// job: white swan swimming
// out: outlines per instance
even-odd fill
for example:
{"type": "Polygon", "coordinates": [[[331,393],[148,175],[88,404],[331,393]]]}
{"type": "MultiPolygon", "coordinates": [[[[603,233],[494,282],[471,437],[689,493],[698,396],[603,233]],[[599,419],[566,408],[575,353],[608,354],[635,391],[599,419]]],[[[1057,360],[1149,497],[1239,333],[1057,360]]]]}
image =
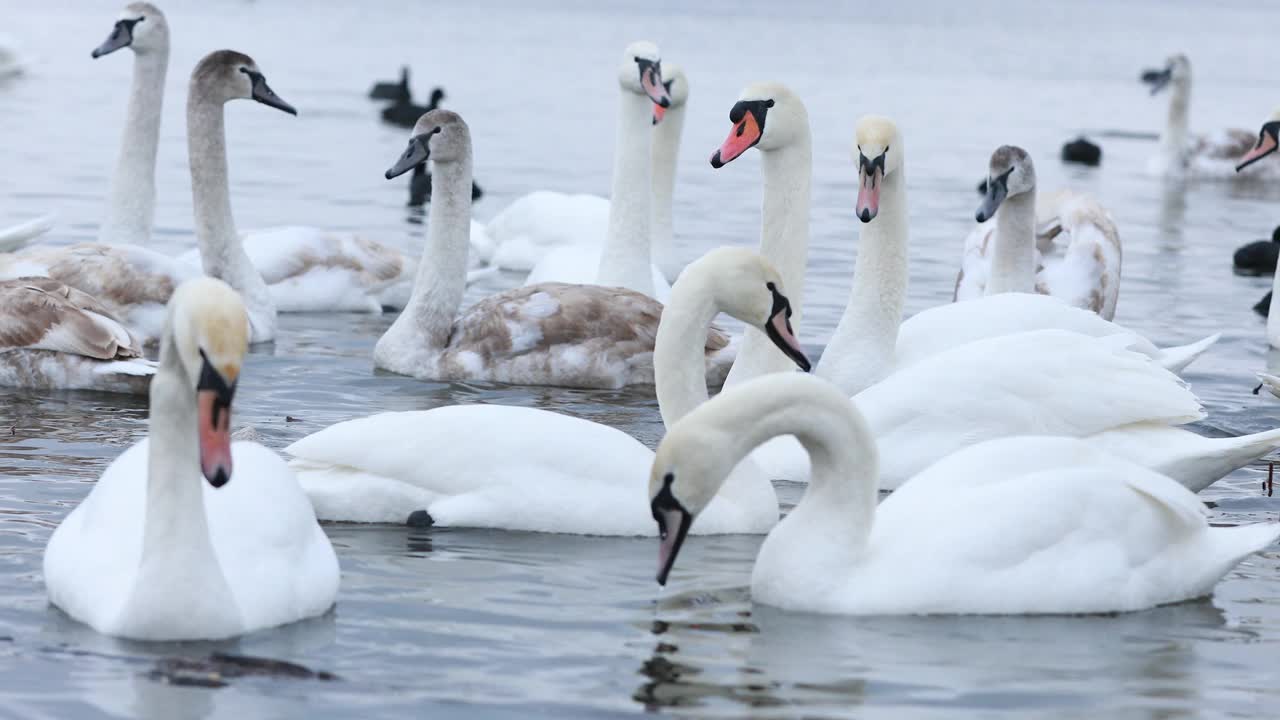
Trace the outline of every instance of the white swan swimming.
{"type": "MultiPolygon", "coordinates": [[[[414,412],[386,413],[340,423],[299,440],[285,451],[321,518],[347,521],[401,522],[417,509],[426,510],[432,522],[448,526],[496,527],[515,530],[608,535],[654,535],[654,527],[643,503],[643,487],[653,452],[629,435],[608,426],[544,410],[493,405],[465,405],[414,412]]],[[[780,275],[759,256],[739,248],[721,248],[690,264],[680,276],[663,316],[654,352],[658,400],[664,421],[670,424],[707,399],[702,348],[712,319],[721,310],[767,332],[788,360],[807,370],[808,363],[788,323],[789,306],[780,275]]],[[[777,498],[767,477],[748,461],[738,468],[708,508],[708,522],[699,530],[708,533],[761,533],[771,528],[778,518],[777,498]]]]}
{"type": "Polygon", "coordinates": [[[0,386],[43,389],[82,389],[141,394],[146,392],[155,369],[154,363],[142,359],[142,345],[117,318],[91,296],[44,276],[0,281],[0,386]]]}
{"type": "Polygon", "coordinates": [[[1108,212],[1090,196],[1064,191],[1037,198],[1034,164],[1024,149],[1012,146],[1001,146],[991,156],[986,196],[975,216],[979,224],[965,239],[962,263],[953,298],[958,301],[1008,292],[1045,294],[1060,298],[1067,304],[1093,311],[1106,320],[1113,320],[1121,282],[1122,248],[1117,229],[1108,212]],[[1052,209],[1038,215],[1048,219],[1038,228],[1037,202],[1052,209]],[[1059,244],[1063,246],[1060,257],[1054,251],[1059,244]]]}
{"type": "MultiPolygon", "coordinates": [[[[485,237],[472,245],[486,262],[510,270],[532,270],[551,254],[561,255],[561,248],[573,248],[593,254],[582,262],[591,273],[598,270],[599,252],[609,232],[610,201],[600,196],[539,190],[519,197],[484,225],[485,237]]],[[[655,282],[655,289],[674,281],[682,266],[674,256],[672,208],[677,160],[688,95],[688,84],[682,68],[672,63],[662,63],[662,82],[667,91],[669,107],[654,103],[651,151],[651,241],[652,261],[662,272],[664,282],[655,282]]],[[[546,272],[558,271],[559,261],[544,266],[546,272]]]]}
{"type": "MultiPolygon", "coordinates": [[[[1230,179],[1235,177],[1234,167],[1238,158],[1254,145],[1255,135],[1245,130],[1234,128],[1224,129],[1214,136],[1194,135],[1189,131],[1189,114],[1191,83],[1191,66],[1186,54],[1176,54],[1169,57],[1161,70],[1146,70],[1141,79],[1151,86],[1151,94],[1155,95],[1166,88],[1171,88],[1166,126],[1160,134],[1158,154],[1152,157],[1148,164],[1148,171],[1155,175],[1177,178],[1206,179],[1230,179]]],[[[1259,165],[1250,176],[1266,179],[1280,179],[1280,161],[1273,158],[1259,165]]]]}
{"type": "MultiPolygon", "coordinates": [[[[1033,398],[1045,395],[1048,375],[1011,373],[1003,376],[981,363],[982,348],[964,350],[971,343],[1033,330],[1058,328],[1093,337],[1119,336],[1113,342],[1126,344],[1170,369],[1180,369],[1206,349],[1216,336],[1187,347],[1159,350],[1148,341],[1091,313],[1041,295],[1010,293],[931,308],[899,325],[907,286],[907,204],[904,173],[905,143],[895,124],[885,117],[867,116],[858,121],[854,151],[859,163],[859,195],[855,210],[864,224],[849,302],[815,372],[854,396],[880,384],[903,390],[902,402],[922,401],[920,433],[927,446],[929,432],[964,437],[963,421],[929,410],[924,398],[907,389],[917,382],[965,410],[962,416],[973,419],[990,413],[990,422],[1000,424],[1011,407],[1000,405],[1007,392],[1033,398]],[[918,367],[929,361],[931,370],[918,367]]],[[[802,481],[808,476],[808,459],[794,439],[781,438],[755,450],[753,457],[771,477],[802,481]]],[[[1051,362],[1066,374],[1053,382],[1094,383],[1093,371],[1105,374],[1104,367],[1091,368],[1090,362],[1112,363],[1111,353],[1080,347],[1078,338],[1065,342],[1073,359],[1062,366],[1060,357],[1051,362]]],[[[1044,409],[1047,415],[1063,420],[1087,409],[1064,402],[1044,409]]],[[[1001,358],[1017,367],[1044,352],[1044,348],[1028,347],[1023,358],[1001,358]]],[[[1184,447],[1190,447],[1203,438],[1178,431],[1184,447]]],[[[1009,341],[1001,352],[1018,352],[1025,339],[1009,341]]],[[[1175,398],[1183,393],[1172,384],[1161,383],[1175,398]]],[[[894,390],[879,392],[890,409],[894,390]]],[[[1026,404],[1018,412],[1036,414],[1035,404],[1026,404]]],[[[1187,420],[1198,415],[1197,405],[1191,404],[1187,420]]],[[[899,449],[891,448],[884,456],[895,459],[899,449]]],[[[903,453],[922,451],[903,444],[903,453]]],[[[1141,408],[1141,398],[1134,397],[1135,409],[1141,408]]],[[[1002,432],[1018,431],[1015,423],[1002,432]]],[[[1095,431],[1114,427],[1103,423],[1095,431]]],[[[906,429],[903,442],[913,436],[906,429]]],[[[1120,414],[1115,424],[1127,422],[1120,414]]]]}
{"type": "MultiPolygon", "coordinates": [[[[433,189],[426,243],[412,299],[374,348],[375,366],[401,374],[431,380],[473,380],[572,387],[611,388],[655,382],[651,355],[662,305],[647,295],[622,288],[552,283],[522,287],[491,295],[459,313],[464,292],[469,241],[470,193],[472,150],[469,128],[459,115],[439,109],[423,116],[412,132],[407,151],[386,174],[391,179],[428,160],[434,161],[433,189]]],[[[705,345],[706,371],[712,383],[719,386],[731,363],[734,349],[719,331],[709,335],[705,345]]]]}
{"type": "Polygon", "coordinates": [[[160,353],[160,367],[151,385],[150,435],[120,455],[51,536],[44,557],[44,575],[50,601],[72,617],[105,634],[141,640],[185,640],[226,638],[319,615],[334,605],[340,581],[337,557],[291,471],[279,457],[259,444],[230,441],[231,405],[250,333],[245,307],[233,290],[219,280],[199,277],[174,291],[160,353]]]}
{"type": "MultiPolygon", "coordinates": [[[[710,161],[713,168],[720,169],[754,146],[760,151],[763,182],[760,253],[777,267],[796,302],[795,324],[800,325],[809,234],[810,192],[812,169],[812,147],[807,109],[797,95],[785,86],[777,83],[753,83],[745,88],[729,112],[732,130],[710,161]]],[[[726,381],[729,385],[767,373],[785,371],[789,369],[769,348],[769,339],[753,328],[747,328],[738,357],[726,381]]]]}
{"type": "Polygon", "coordinates": [[[624,287],[666,301],[671,288],[659,267],[653,263],[652,232],[653,181],[651,172],[652,154],[652,126],[657,116],[652,108],[670,106],[671,100],[663,78],[658,48],[649,42],[636,42],[627,47],[617,73],[620,94],[611,196],[609,203],[608,228],[603,241],[575,243],[550,249],[528,274],[525,284],[532,285],[544,282],[560,282],[624,287]]]}
{"type": "MultiPolygon", "coordinates": [[[[98,297],[140,335],[153,340],[162,329],[165,303],[175,286],[202,273],[200,250],[172,257],[147,248],[154,223],[156,160],[170,43],[168,23],[163,13],[151,3],[139,2],[126,5],[107,40],[92,52],[95,59],[127,47],[134,53],[134,68],[122,145],[98,242],[66,247],[37,247],[0,259],[0,277],[46,274],[98,297]]],[[[348,233],[336,233],[308,227],[287,227],[246,233],[241,237],[249,260],[262,275],[279,312],[330,311],[381,312],[379,293],[412,275],[412,267],[394,248],[348,233]]]]}
{"type": "Polygon", "coordinates": [[[1280,523],[1263,523],[1231,528],[1211,527],[1199,498],[1169,478],[1103,452],[1078,439],[1047,437],[1012,437],[976,444],[925,468],[882,503],[878,503],[877,435],[841,390],[815,377],[779,374],[733,387],[688,414],[671,428],[656,453],[649,484],[652,512],[662,530],[657,580],[664,585],[687,533],[727,472],[755,446],[785,433],[799,437],[813,460],[813,479],[798,505],[765,537],[752,571],[752,600],[796,611],[842,614],[1030,614],[1134,611],[1211,595],[1216,582],[1246,557],[1280,538],[1280,523]]]}

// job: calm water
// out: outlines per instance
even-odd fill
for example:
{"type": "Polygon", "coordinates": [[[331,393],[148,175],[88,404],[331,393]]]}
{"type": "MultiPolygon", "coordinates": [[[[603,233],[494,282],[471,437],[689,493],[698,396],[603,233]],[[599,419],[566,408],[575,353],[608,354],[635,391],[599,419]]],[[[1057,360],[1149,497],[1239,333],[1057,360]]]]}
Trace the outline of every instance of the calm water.
{"type": "MultiPolygon", "coordinates": [[[[998,143],[1020,143],[1034,152],[1043,188],[1068,183],[1100,194],[1119,222],[1125,246],[1124,285],[1117,319],[1164,343],[1186,342],[1220,330],[1225,338],[1187,376],[1212,413],[1205,432],[1243,433],[1280,424],[1280,401],[1249,395],[1253,371],[1280,364],[1266,353],[1261,321],[1249,310],[1270,281],[1232,276],[1229,252],[1280,223],[1280,189],[1230,185],[1167,185],[1142,174],[1151,142],[1108,140],[1101,170],[1065,168],[1056,161],[1057,144],[1082,129],[1156,130],[1166,107],[1137,82],[1138,71],[1182,50],[1195,62],[1194,125],[1256,127],[1275,105],[1270,28],[1280,15],[1256,2],[1093,0],[1055,6],[929,1],[832,10],[827,2],[588,2],[348,3],[290,0],[205,3],[165,2],[174,40],[161,153],[157,247],[175,251],[193,243],[182,112],[188,71],[206,51],[228,46],[253,55],[276,90],[301,110],[297,119],[245,101],[228,108],[234,206],[242,228],[301,222],[357,231],[417,250],[422,221],[404,209],[406,185],[381,178],[404,144],[404,132],[381,127],[364,91],[408,61],[419,96],[440,83],[473,129],[477,179],[489,193],[475,208],[483,221],[524,191],[540,188],[607,193],[612,152],[615,61],[628,40],[651,37],[689,73],[692,89],[676,207],[679,240],[689,259],[718,244],[756,242],[760,172],[755,152],[716,172],[705,161],[729,130],[726,114],[742,86],[754,80],[783,79],[805,99],[813,122],[816,182],[804,340],[821,348],[842,307],[856,250],[851,139],[855,118],[870,111],[895,116],[907,142],[914,262],[909,311],[948,300],[987,157],[998,143]]],[[[146,432],[144,403],[109,395],[0,393],[0,717],[188,717],[602,716],[660,710],[694,715],[848,717],[1271,717],[1280,699],[1280,552],[1263,553],[1232,572],[1209,601],[1117,617],[845,619],[794,615],[751,605],[746,589],[757,538],[692,539],[666,592],[653,585],[654,541],[329,525],[344,571],[338,607],[327,617],[223,644],[151,647],[101,638],[47,607],[39,564],[48,535],[115,455],[146,432]],[[288,660],[339,675],[338,681],[241,678],[219,689],[166,685],[151,674],[166,656],[207,656],[213,649],[288,660]]],[[[58,243],[94,239],[117,149],[131,62],[129,53],[89,60],[116,17],[113,2],[7,3],[7,29],[36,60],[28,76],[0,85],[0,225],[56,211],[58,243]]],[[[378,411],[485,401],[548,407],[613,424],[653,444],[662,432],[655,405],[642,394],[430,384],[372,372],[369,351],[391,318],[283,316],[281,339],[251,355],[239,395],[236,424],[253,423],[276,448],[338,420],[378,411]]],[[[1260,495],[1261,466],[1243,469],[1203,493],[1225,525],[1274,517],[1280,502],[1260,495]]],[[[476,290],[475,295],[519,282],[511,275],[476,290]]]]}

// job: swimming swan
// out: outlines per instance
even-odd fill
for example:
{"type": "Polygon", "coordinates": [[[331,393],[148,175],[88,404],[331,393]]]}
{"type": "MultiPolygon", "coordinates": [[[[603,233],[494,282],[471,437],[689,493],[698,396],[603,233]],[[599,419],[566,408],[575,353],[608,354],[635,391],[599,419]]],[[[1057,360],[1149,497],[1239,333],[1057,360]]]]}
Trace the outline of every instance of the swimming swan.
{"type": "MultiPolygon", "coordinates": [[[[608,426],[544,410],[494,405],[464,405],[414,412],[386,413],[340,423],[297,441],[286,450],[321,519],[369,522],[400,522],[421,508],[435,524],[549,532],[613,535],[654,535],[654,529],[643,502],[643,487],[653,452],[629,435],[608,426]]],[[[659,327],[654,357],[658,399],[664,422],[670,424],[707,399],[702,350],[711,320],[722,311],[766,332],[785,357],[806,370],[809,366],[788,322],[790,308],[779,274],[762,258],[742,248],[720,248],[689,265],[679,278],[659,327]]],[[[771,528],[778,518],[777,498],[767,477],[748,461],[738,468],[708,509],[708,521],[699,531],[710,533],[761,533],[771,528]]]]}
{"type": "MultiPolygon", "coordinates": [[[[524,283],[530,285],[547,281],[627,287],[664,301],[670,295],[670,286],[662,271],[654,263],[652,213],[656,190],[650,165],[656,162],[656,151],[652,146],[653,126],[659,116],[654,108],[666,109],[673,102],[663,78],[658,48],[649,42],[636,42],[627,47],[617,73],[620,95],[611,197],[608,206],[608,227],[603,239],[579,238],[583,241],[553,248],[535,264],[524,283]]],[[[671,196],[666,196],[667,212],[669,216],[671,196]]],[[[677,146],[670,146],[673,163],[677,146]]]]}
{"type": "Polygon", "coordinates": [[[1246,557],[1272,544],[1280,534],[1280,523],[1261,523],[1232,528],[1211,527],[1199,498],[1167,477],[1109,455],[1080,440],[1049,437],[1013,437],[976,444],[924,468],[885,501],[878,504],[877,435],[841,390],[815,377],[779,374],[763,377],[728,390],[685,416],[668,431],[655,456],[649,484],[652,513],[661,530],[657,580],[664,585],[685,537],[721,481],[752,448],[775,436],[797,435],[812,458],[813,478],[799,504],[771,531],[760,548],[751,576],[752,600],[788,610],[838,614],[1042,614],[1134,611],[1211,595],[1216,582],[1246,557]]]}
{"type": "MultiPolygon", "coordinates": [[[[595,388],[613,388],[655,382],[651,356],[662,305],[647,295],[623,288],[551,283],[522,287],[491,295],[459,313],[465,287],[469,240],[472,149],[468,125],[455,113],[441,109],[424,115],[412,132],[407,151],[386,174],[389,180],[430,159],[434,162],[434,197],[430,210],[426,244],[411,300],[373,349],[376,367],[425,380],[483,380],[506,383],[595,388]]],[[[706,372],[714,385],[721,384],[735,350],[718,330],[705,338],[706,372]]]]}
{"type": "Polygon", "coordinates": [[[120,455],[51,536],[44,557],[44,575],[50,601],[75,619],[105,634],[141,640],[167,641],[226,638],[319,615],[334,605],[339,583],[337,557],[291,471],[275,453],[255,443],[230,442],[231,405],[250,334],[245,307],[231,287],[215,279],[199,277],[174,291],[160,351],[160,367],[151,385],[150,435],[120,455]]]}

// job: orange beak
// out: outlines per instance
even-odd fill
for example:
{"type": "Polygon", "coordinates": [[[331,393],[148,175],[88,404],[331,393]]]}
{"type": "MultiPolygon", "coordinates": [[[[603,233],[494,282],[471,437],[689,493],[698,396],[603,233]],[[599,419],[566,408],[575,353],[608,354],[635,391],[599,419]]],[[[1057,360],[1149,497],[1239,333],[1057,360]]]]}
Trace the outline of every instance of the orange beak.
{"type": "Polygon", "coordinates": [[[711,158],[712,167],[719,168],[737,158],[748,149],[758,143],[762,134],[762,130],[753,113],[746,111],[740,121],[736,124],[726,140],[711,158]]]}
{"type": "Polygon", "coordinates": [[[656,125],[662,122],[665,116],[667,109],[667,107],[654,102],[653,113],[653,124],[656,125]]]}
{"type": "Polygon", "coordinates": [[[1273,121],[1262,126],[1257,143],[1254,148],[1242,157],[1236,167],[1237,172],[1269,155],[1277,150],[1277,133],[1280,133],[1280,121],[1273,121]]]}

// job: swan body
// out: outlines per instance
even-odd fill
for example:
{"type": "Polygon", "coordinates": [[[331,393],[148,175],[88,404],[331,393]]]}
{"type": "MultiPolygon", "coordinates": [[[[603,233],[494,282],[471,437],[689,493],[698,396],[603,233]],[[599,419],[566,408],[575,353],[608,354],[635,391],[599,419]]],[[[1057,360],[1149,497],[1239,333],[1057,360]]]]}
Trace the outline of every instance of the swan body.
{"type": "MultiPolygon", "coordinates": [[[[597,284],[598,269],[603,252],[602,247],[584,244],[582,245],[562,246],[551,249],[526,277],[524,285],[535,285],[547,282],[557,282],[573,284],[597,284]]],[[[651,268],[651,283],[655,290],[654,295],[655,299],[664,303],[670,298],[671,287],[662,271],[654,264],[651,268]]]]}
{"type": "Polygon", "coordinates": [[[54,216],[46,215],[15,225],[0,229],[0,252],[10,252],[21,248],[30,240],[46,233],[53,228],[54,216]]]}
{"type": "MultiPolygon", "coordinates": [[[[1234,128],[1220,130],[1210,135],[1196,135],[1189,130],[1189,115],[1191,84],[1191,66],[1186,54],[1169,56],[1163,69],[1144,71],[1143,81],[1150,84],[1152,96],[1170,87],[1170,97],[1166,124],[1160,135],[1158,153],[1148,161],[1148,172],[1154,175],[1174,178],[1220,180],[1237,178],[1236,167],[1240,157],[1253,147],[1257,135],[1246,130],[1234,128]]],[[[1249,172],[1250,178],[1267,180],[1280,179],[1280,159],[1268,158],[1249,172]]]]}
{"type": "MultiPolygon", "coordinates": [[[[549,283],[522,287],[492,295],[459,313],[465,286],[469,248],[471,144],[466,122],[450,111],[433,111],[419,120],[403,158],[387,173],[389,179],[430,158],[435,162],[435,193],[429,217],[427,242],[410,303],[374,347],[375,365],[403,375],[435,380],[474,380],[573,387],[608,388],[654,383],[652,352],[662,306],[648,295],[618,287],[549,283]]],[[[717,331],[706,338],[704,357],[706,372],[712,382],[722,381],[735,352],[725,336],[717,331]]]]}
{"type": "Polygon", "coordinates": [[[0,281],[0,386],[45,389],[93,390],[139,394],[146,392],[156,366],[142,357],[141,345],[121,322],[91,296],[46,277],[31,277],[0,281]]]}
{"type": "Polygon", "coordinates": [[[954,299],[958,301],[1003,292],[1037,293],[1055,296],[1071,304],[1097,313],[1106,320],[1113,319],[1120,286],[1122,250],[1118,232],[1108,212],[1090,196],[1064,191],[1036,199],[1034,167],[1028,154],[1019,147],[1003,146],[992,155],[986,198],[977,214],[980,225],[966,237],[961,269],[957,277],[954,299]],[[1037,202],[1045,206],[1038,216],[1037,202]]]}
{"type": "MultiPolygon", "coordinates": [[[[643,503],[643,487],[652,452],[637,440],[614,428],[546,410],[473,404],[415,412],[387,413],[340,423],[304,438],[285,449],[321,519],[369,522],[403,522],[413,510],[425,509],[435,524],[577,534],[654,535],[654,529],[643,503]]],[[[707,399],[701,348],[712,318],[722,309],[754,325],[773,328],[779,343],[797,363],[807,364],[786,322],[787,302],[777,289],[781,279],[755,255],[739,249],[716,250],[686,268],[665,311],[654,352],[658,399],[665,421],[671,422],[707,399]]],[[[766,532],[778,519],[777,499],[767,477],[747,461],[708,509],[711,521],[700,530],[709,534],[766,532]]]]}
{"type": "Polygon", "coordinates": [[[1208,596],[1221,578],[1246,557],[1280,538],[1280,524],[1265,523],[1229,528],[1211,527],[1198,497],[1165,476],[1106,453],[1081,440],[1055,437],[1010,437],[974,444],[923,469],[884,502],[878,503],[877,436],[839,389],[813,376],[774,375],[733,388],[692,412],[670,430],[657,451],[650,479],[651,509],[665,531],[659,554],[659,582],[664,583],[684,537],[727,468],[761,442],[784,433],[797,435],[813,458],[814,478],[798,505],[764,539],[751,575],[753,601],[796,611],[838,614],[1039,614],[1124,612],[1208,596]]]}
{"type": "Polygon", "coordinates": [[[565,246],[574,247],[601,243],[608,232],[609,201],[602,197],[585,194],[571,194],[541,190],[523,195],[501,211],[485,225],[486,242],[476,248],[486,262],[508,270],[529,271],[554,248],[565,246]]]}
{"type": "Polygon", "coordinates": [[[230,442],[230,402],[250,334],[245,307],[228,285],[204,277],[183,285],[174,294],[161,347],[160,368],[152,384],[150,435],[114,460],[83,501],[56,528],[45,551],[44,573],[50,601],[74,618],[105,634],[140,640],[166,641],[226,638],[318,615],[333,607],[339,580],[337,559],[296,479],[278,456],[256,443],[230,442]]]}

